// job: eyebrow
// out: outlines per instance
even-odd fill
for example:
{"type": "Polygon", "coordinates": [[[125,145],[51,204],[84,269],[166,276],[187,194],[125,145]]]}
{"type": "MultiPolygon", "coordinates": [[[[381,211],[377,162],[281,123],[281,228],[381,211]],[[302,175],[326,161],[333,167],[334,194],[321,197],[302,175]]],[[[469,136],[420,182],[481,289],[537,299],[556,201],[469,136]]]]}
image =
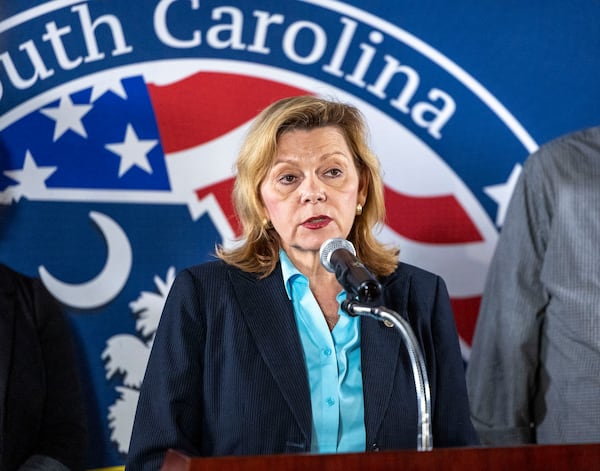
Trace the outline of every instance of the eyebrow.
{"type": "MultiPolygon", "coordinates": [[[[335,151],[329,152],[324,154],[319,157],[319,160],[322,161],[338,156],[349,158],[351,162],[354,157],[349,156],[345,153],[341,151],[335,151]]],[[[286,157],[284,158],[278,158],[273,161],[272,166],[279,164],[288,163],[295,163],[300,158],[294,157],[286,157]]]]}

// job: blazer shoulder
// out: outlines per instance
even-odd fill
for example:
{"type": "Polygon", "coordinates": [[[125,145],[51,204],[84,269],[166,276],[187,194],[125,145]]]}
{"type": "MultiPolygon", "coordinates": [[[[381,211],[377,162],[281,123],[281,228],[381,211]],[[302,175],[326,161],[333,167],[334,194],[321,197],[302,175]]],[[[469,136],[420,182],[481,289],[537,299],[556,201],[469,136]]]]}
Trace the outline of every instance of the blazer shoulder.
{"type": "Polygon", "coordinates": [[[404,283],[409,282],[427,285],[436,283],[442,280],[440,276],[427,270],[414,265],[403,262],[400,262],[394,272],[388,276],[382,279],[382,285],[390,285],[396,283],[404,283]]]}
{"type": "Polygon", "coordinates": [[[177,278],[190,278],[195,283],[199,283],[206,284],[211,286],[216,285],[222,287],[224,283],[228,283],[232,282],[237,285],[238,280],[255,283],[261,280],[257,274],[246,272],[219,259],[215,259],[188,267],[182,270],[177,276],[177,278]]]}
{"type": "Polygon", "coordinates": [[[217,275],[224,276],[232,267],[223,261],[219,259],[214,259],[187,267],[182,270],[182,273],[187,273],[193,276],[198,276],[217,275]]]}

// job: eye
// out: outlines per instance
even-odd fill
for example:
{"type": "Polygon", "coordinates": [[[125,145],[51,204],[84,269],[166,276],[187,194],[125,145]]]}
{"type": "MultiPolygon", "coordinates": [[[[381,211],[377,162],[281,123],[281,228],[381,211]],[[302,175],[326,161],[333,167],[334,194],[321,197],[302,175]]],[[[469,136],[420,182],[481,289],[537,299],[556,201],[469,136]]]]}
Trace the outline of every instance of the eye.
{"type": "Polygon", "coordinates": [[[343,172],[341,169],[337,168],[331,168],[325,172],[325,175],[335,178],[342,176],[343,172]]]}
{"type": "Polygon", "coordinates": [[[284,185],[288,185],[292,184],[297,181],[297,177],[294,175],[290,174],[287,174],[280,176],[278,180],[279,182],[280,183],[284,185]]]}

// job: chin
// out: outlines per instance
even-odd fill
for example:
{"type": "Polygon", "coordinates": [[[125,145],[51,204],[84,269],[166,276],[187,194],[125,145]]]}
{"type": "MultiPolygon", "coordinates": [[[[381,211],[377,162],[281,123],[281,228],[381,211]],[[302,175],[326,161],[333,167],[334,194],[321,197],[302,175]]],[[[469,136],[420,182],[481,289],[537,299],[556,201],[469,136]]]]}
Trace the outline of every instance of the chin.
{"type": "Polygon", "coordinates": [[[323,243],[328,240],[334,238],[344,238],[344,236],[339,234],[329,233],[322,233],[308,239],[305,242],[316,250],[320,250],[323,243]]]}

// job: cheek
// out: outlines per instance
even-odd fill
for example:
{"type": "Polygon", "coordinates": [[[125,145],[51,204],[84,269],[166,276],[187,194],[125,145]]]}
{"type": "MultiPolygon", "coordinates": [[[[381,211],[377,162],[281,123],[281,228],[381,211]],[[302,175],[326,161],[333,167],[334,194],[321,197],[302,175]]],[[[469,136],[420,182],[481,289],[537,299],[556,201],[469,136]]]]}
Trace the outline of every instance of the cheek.
{"type": "Polygon", "coordinates": [[[348,219],[353,222],[356,214],[356,208],[358,197],[357,192],[349,192],[344,195],[342,204],[343,208],[344,217],[348,219]]]}
{"type": "Polygon", "coordinates": [[[259,193],[261,201],[263,205],[266,212],[269,213],[272,206],[272,199],[271,194],[269,191],[268,187],[263,183],[260,187],[259,193]]]}
{"type": "Polygon", "coordinates": [[[282,211],[281,207],[282,205],[280,199],[274,196],[268,192],[262,192],[262,198],[266,213],[270,220],[277,219],[282,211]]]}
{"type": "Polygon", "coordinates": [[[342,197],[344,204],[345,207],[350,207],[354,208],[358,200],[358,192],[354,190],[352,191],[348,191],[343,194],[342,197]]]}

